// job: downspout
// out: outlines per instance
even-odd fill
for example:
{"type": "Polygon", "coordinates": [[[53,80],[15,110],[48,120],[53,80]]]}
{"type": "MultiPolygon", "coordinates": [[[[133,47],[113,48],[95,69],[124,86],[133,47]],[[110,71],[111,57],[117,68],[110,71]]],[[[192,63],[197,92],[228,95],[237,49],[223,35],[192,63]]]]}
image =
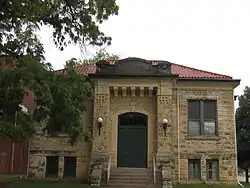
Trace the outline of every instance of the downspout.
{"type": "Polygon", "coordinates": [[[176,92],[177,102],[177,152],[178,168],[178,181],[180,184],[180,120],[179,114],[180,108],[179,110],[180,106],[179,97],[178,87],[176,91],[177,93],[176,92]]]}
{"type": "MultiPolygon", "coordinates": [[[[234,130],[235,144],[235,163],[236,167],[235,168],[235,172],[237,180],[237,184],[242,187],[244,187],[240,182],[238,176],[238,167],[237,152],[237,139],[236,134],[237,136],[236,131],[236,125],[235,114],[235,110],[233,107],[234,111],[234,116],[233,120],[234,126],[234,130]]],[[[233,101],[234,101],[236,100],[234,94],[233,97],[233,101]]]]}

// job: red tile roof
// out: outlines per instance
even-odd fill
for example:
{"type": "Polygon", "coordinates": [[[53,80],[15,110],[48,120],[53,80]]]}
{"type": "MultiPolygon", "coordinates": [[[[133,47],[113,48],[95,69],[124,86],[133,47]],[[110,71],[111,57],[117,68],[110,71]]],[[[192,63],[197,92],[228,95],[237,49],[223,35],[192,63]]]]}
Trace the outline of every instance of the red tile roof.
{"type": "Polygon", "coordinates": [[[181,65],[172,63],[171,68],[171,69],[172,74],[178,74],[180,78],[193,79],[232,79],[232,77],[227,75],[220,74],[207,71],[197,69],[186,66],[181,65]]]}
{"type": "MultiPolygon", "coordinates": [[[[186,79],[232,79],[232,77],[230,76],[224,75],[206,71],[193,68],[186,66],[181,65],[173,63],[171,63],[171,73],[174,74],[178,74],[179,76],[179,78],[186,79]]],[[[77,67],[77,71],[87,76],[88,74],[95,73],[96,71],[96,64],[94,63],[86,63],[77,67]]],[[[157,64],[161,61],[152,61],[151,60],[152,64],[157,64]]],[[[107,61],[107,63],[115,63],[115,61],[107,61]]],[[[58,72],[62,72],[64,70],[58,70],[58,72]]]]}

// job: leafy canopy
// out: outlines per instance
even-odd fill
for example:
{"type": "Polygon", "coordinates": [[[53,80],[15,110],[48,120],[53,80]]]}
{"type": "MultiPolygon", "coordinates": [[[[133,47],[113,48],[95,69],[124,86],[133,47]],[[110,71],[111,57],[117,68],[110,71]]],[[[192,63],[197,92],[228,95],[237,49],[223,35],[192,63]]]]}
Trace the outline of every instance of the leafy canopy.
{"type": "Polygon", "coordinates": [[[239,106],[237,110],[236,111],[236,126],[237,136],[238,156],[238,160],[239,166],[245,169],[249,167],[250,165],[250,88],[246,87],[243,94],[239,98],[239,106]]]}
{"type": "Polygon", "coordinates": [[[119,55],[115,54],[109,54],[106,50],[105,48],[98,50],[94,56],[87,60],[89,62],[96,62],[102,60],[118,60],[120,58],[119,55]]]}
{"type": "Polygon", "coordinates": [[[66,70],[62,75],[49,69],[41,63],[37,63],[28,56],[24,58],[23,64],[22,66],[19,60],[19,64],[13,68],[3,68],[0,73],[0,124],[0,137],[7,138],[16,141],[20,141],[35,134],[35,125],[44,126],[41,128],[51,136],[55,136],[59,133],[67,133],[72,144],[77,142],[78,138],[82,135],[85,139],[89,139],[89,135],[87,132],[83,132],[82,115],[86,109],[86,104],[90,99],[92,95],[92,85],[84,76],[77,73],[75,68],[76,64],[73,60],[68,61],[65,66],[66,70]],[[24,87],[28,88],[35,94],[36,108],[29,115],[22,113],[19,104],[22,104],[23,97],[26,95],[24,87]]]}
{"type": "Polygon", "coordinates": [[[57,47],[62,50],[70,43],[77,43],[83,45],[95,45],[100,46],[111,43],[111,38],[105,35],[100,31],[99,26],[103,21],[107,20],[110,16],[118,13],[118,7],[115,0],[31,0],[2,0],[0,4],[0,93],[0,137],[9,138],[15,141],[21,141],[35,134],[36,132],[35,125],[39,126],[50,135],[55,135],[59,132],[64,132],[68,134],[72,144],[77,142],[82,133],[85,139],[89,136],[84,132],[81,115],[86,109],[86,104],[92,96],[92,84],[82,75],[78,74],[75,70],[76,63],[74,59],[69,60],[65,66],[66,70],[63,74],[59,74],[53,70],[50,64],[45,62],[44,53],[44,49],[37,35],[37,31],[44,25],[53,28],[53,38],[57,47]],[[34,95],[36,104],[33,110],[28,114],[22,113],[20,106],[27,91],[31,91],[34,95]]]}
{"type": "Polygon", "coordinates": [[[35,29],[40,29],[42,25],[50,26],[53,30],[53,36],[55,44],[62,50],[64,46],[70,43],[81,43],[86,45],[88,44],[101,46],[105,44],[111,44],[111,37],[106,36],[99,28],[99,24],[108,19],[112,15],[117,15],[119,7],[116,4],[116,0],[41,0],[1,0],[0,9],[0,43],[3,43],[3,37],[9,36],[9,33],[13,31],[22,29],[22,27],[26,25],[31,26],[35,29]]]}

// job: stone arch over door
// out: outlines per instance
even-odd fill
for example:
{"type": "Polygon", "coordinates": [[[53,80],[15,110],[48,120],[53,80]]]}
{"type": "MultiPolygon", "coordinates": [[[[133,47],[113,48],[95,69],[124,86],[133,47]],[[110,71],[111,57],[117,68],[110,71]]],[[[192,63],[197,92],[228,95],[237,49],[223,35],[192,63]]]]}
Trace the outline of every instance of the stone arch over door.
{"type": "MultiPolygon", "coordinates": [[[[149,111],[141,108],[138,108],[132,112],[144,114],[148,117],[147,128],[147,162],[147,167],[150,168],[152,167],[152,154],[156,152],[156,123],[155,116],[152,111],[149,111]]],[[[118,131],[118,116],[121,114],[123,114],[131,112],[131,109],[129,108],[123,108],[125,109],[120,109],[112,112],[111,117],[112,121],[111,122],[111,126],[112,128],[110,129],[111,133],[111,138],[109,141],[109,150],[111,155],[112,161],[112,165],[113,167],[117,167],[117,151],[118,131]]]]}

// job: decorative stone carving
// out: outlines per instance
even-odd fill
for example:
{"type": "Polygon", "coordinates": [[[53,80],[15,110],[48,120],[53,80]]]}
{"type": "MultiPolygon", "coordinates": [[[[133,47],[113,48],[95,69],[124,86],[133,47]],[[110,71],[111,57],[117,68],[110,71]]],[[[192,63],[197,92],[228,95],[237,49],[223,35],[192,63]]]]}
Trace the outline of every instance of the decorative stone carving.
{"type": "Polygon", "coordinates": [[[95,97],[95,107],[97,111],[101,110],[109,101],[109,95],[107,94],[96,94],[95,97]]]}
{"type": "Polygon", "coordinates": [[[131,112],[135,112],[136,108],[136,104],[135,100],[131,98],[130,102],[131,112]]]}
{"type": "Polygon", "coordinates": [[[171,109],[172,107],[172,96],[158,96],[159,104],[160,104],[164,107],[162,108],[166,108],[171,109]]]}

